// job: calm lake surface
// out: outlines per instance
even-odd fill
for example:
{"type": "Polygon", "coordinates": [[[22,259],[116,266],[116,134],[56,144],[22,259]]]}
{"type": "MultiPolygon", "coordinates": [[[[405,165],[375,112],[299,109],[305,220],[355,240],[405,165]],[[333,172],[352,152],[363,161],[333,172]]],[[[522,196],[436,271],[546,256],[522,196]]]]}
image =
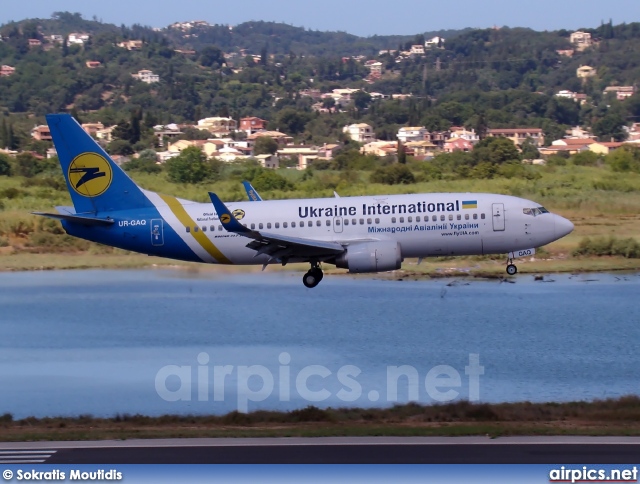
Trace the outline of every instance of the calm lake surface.
{"type": "Polygon", "coordinates": [[[0,413],[10,412],[16,417],[90,414],[109,417],[118,413],[222,413],[238,409],[293,409],[308,406],[384,406],[415,399],[424,402],[478,398],[482,401],[567,401],[640,394],[640,275],[551,275],[539,282],[529,275],[517,276],[514,284],[495,281],[448,279],[416,282],[328,277],[313,291],[302,287],[299,273],[269,273],[230,275],[147,270],[143,271],[73,271],[0,274],[0,413]]]}

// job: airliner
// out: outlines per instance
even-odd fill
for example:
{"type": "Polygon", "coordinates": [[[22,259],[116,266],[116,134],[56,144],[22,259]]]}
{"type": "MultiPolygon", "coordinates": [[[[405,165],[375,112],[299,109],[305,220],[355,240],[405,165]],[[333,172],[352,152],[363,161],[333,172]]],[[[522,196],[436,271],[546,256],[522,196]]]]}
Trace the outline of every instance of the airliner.
{"type": "Polygon", "coordinates": [[[308,289],[317,286],[323,278],[322,264],[332,264],[351,273],[371,273],[398,270],[405,258],[498,254],[506,254],[506,272],[513,276],[518,271],[512,259],[535,254],[536,248],[564,237],[573,230],[573,223],[530,200],[498,194],[466,193],[434,193],[327,198],[323,199],[264,200],[255,192],[248,202],[223,202],[214,192],[209,192],[210,203],[199,203],[149,191],[137,186],[69,114],[50,114],[47,120],[72,201],[73,207],[56,207],[56,213],[33,212],[38,215],[59,220],[67,234],[98,243],[154,256],[214,264],[245,265],[262,265],[263,271],[269,264],[310,263],[310,270],[303,275],[303,283],[308,289]]]}

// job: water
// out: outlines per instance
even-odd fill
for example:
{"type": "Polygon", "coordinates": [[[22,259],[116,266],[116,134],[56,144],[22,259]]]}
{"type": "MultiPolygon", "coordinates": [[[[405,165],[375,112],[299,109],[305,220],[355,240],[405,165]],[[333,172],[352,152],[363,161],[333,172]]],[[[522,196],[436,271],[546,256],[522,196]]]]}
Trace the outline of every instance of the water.
{"type": "Polygon", "coordinates": [[[514,284],[480,280],[386,281],[328,276],[315,290],[304,289],[299,274],[269,273],[238,275],[197,275],[168,271],[73,271],[0,274],[0,412],[12,412],[16,417],[90,414],[108,416],[118,413],[221,413],[237,409],[290,409],[308,406],[381,406],[416,398],[426,403],[451,399],[478,398],[482,401],[559,401],[601,398],[640,393],[640,334],[639,275],[546,276],[555,282],[534,281],[533,276],[519,276],[514,284]],[[474,377],[469,369],[477,357],[484,373],[474,377]],[[402,364],[409,376],[388,378],[402,364]],[[222,379],[224,365],[229,375],[222,379]]]}

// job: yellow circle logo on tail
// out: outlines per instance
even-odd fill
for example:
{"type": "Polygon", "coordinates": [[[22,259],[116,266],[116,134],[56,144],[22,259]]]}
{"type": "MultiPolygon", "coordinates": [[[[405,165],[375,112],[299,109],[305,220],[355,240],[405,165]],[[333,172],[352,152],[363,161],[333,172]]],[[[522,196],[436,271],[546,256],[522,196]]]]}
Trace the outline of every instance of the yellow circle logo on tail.
{"type": "Polygon", "coordinates": [[[231,220],[231,218],[229,214],[222,214],[220,217],[220,221],[225,224],[230,222],[231,220]]]}
{"type": "Polygon", "coordinates": [[[240,209],[237,209],[232,212],[232,213],[234,217],[238,220],[242,220],[244,218],[245,214],[244,210],[240,209]]]}
{"type": "Polygon", "coordinates": [[[104,193],[112,183],[113,173],[110,163],[103,157],[95,153],[84,153],[77,156],[71,163],[68,170],[68,177],[69,183],[75,192],[86,197],[95,197],[104,193]]]}

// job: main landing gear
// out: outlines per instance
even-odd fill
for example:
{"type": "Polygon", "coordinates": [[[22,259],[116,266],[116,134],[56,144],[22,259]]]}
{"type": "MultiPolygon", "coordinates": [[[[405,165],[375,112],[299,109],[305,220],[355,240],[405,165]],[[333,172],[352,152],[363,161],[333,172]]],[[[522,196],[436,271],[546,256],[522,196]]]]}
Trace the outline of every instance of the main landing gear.
{"type": "Polygon", "coordinates": [[[323,278],[323,272],[318,263],[311,263],[311,268],[303,277],[303,284],[308,288],[313,288],[317,286],[321,282],[323,278]]]}
{"type": "Polygon", "coordinates": [[[512,276],[516,274],[518,271],[517,267],[513,263],[513,259],[509,258],[507,261],[506,271],[508,275],[512,276]]]}

